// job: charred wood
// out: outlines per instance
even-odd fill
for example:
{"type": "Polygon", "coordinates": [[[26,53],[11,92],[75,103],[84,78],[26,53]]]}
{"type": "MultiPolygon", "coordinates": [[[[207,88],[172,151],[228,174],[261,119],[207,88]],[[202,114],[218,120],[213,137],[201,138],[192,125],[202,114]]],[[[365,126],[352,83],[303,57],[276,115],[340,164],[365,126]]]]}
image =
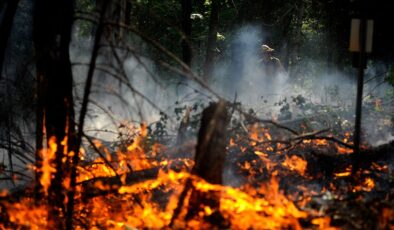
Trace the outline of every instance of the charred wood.
{"type": "MultiPolygon", "coordinates": [[[[330,178],[334,176],[333,174],[335,170],[344,169],[350,166],[353,166],[354,161],[353,154],[342,154],[334,152],[329,149],[325,148],[326,149],[311,149],[311,156],[307,157],[308,163],[308,170],[311,175],[316,175],[320,172],[325,179],[330,178]]],[[[360,153],[361,159],[360,157],[359,172],[363,172],[362,171],[369,168],[373,162],[384,161],[389,161],[393,159],[392,153],[394,152],[394,141],[390,142],[379,146],[367,148],[362,149],[360,153]]]]}
{"type": "MultiPolygon", "coordinates": [[[[83,192],[83,201],[93,197],[115,193],[117,192],[122,185],[121,180],[116,176],[112,177],[99,177],[85,181],[78,184],[82,186],[83,192]],[[100,184],[100,186],[96,185],[100,184]]],[[[125,185],[130,185],[148,180],[157,178],[160,169],[158,166],[157,168],[153,168],[139,171],[135,171],[127,174],[125,180],[125,185]]]]}
{"type": "MultiPolygon", "coordinates": [[[[226,128],[229,121],[229,116],[227,112],[226,103],[223,101],[219,101],[218,103],[214,103],[204,110],[202,116],[201,125],[198,136],[198,143],[196,149],[195,164],[192,170],[192,174],[196,175],[210,183],[215,184],[222,184],[223,167],[226,150],[226,128]]],[[[179,198],[178,205],[174,211],[170,226],[172,228],[182,209],[186,198],[191,190],[188,211],[185,218],[190,219],[194,218],[201,210],[205,206],[210,207],[213,213],[205,220],[220,227],[225,227],[226,225],[225,219],[222,217],[219,211],[219,202],[220,194],[216,192],[212,192],[208,193],[200,191],[194,188],[192,179],[188,179],[185,185],[185,187],[179,198]]]]}

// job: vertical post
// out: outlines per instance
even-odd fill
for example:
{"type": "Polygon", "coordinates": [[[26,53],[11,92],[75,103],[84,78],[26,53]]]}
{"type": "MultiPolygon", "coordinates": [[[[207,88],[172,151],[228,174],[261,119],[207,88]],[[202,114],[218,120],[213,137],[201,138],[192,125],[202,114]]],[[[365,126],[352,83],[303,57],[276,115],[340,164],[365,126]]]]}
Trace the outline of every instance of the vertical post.
{"type": "Polygon", "coordinates": [[[366,21],[367,23],[365,12],[365,0],[361,0],[360,9],[360,19],[359,38],[359,42],[358,67],[358,78],[357,87],[356,110],[355,126],[354,135],[354,153],[353,151],[354,159],[353,172],[356,172],[357,168],[359,168],[360,158],[361,158],[360,153],[361,131],[362,107],[363,90],[364,76],[364,70],[366,63],[366,21]]]}

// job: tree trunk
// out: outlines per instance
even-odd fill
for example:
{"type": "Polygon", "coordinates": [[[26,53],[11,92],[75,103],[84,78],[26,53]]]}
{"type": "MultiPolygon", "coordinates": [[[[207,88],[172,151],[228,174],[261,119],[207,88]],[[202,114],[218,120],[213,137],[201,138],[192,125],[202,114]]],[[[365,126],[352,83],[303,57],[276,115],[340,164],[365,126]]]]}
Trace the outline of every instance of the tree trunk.
{"type": "Polygon", "coordinates": [[[207,44],[206,57],[204,67],[204,79],[208,81],[211,77],[214,64],[215,51],[216,45],[219,17],[219,0],[212,0],[211,9],[211,11],[209,23],[209,31],[208,35],[207,44]]]}
{"type": "Polygon", "coordinates": [[[13,21],[17,8],[19,1],[20,0],[9,0],[6,4],[6,9],[2,20],[0,26],[0,80],[2,77],[2,68],[4,63],[5,53],[8,41],[11,31],[13,23],[13,21]]]}
{"type": "MultiPolygon", "coordinates": [[[[38,116],[42,111],[45,119],[44,122],[47,138],[55,137],[57,146],[56,156],[53,162],[56,168],[49,190],[49,201],[54,207],[52,214],[53,218],[59,219],[57,215],[64,210],[64,191],[62,183],[67,169],[67,164],[62,160],[67,159],[67,151],[72,145],[75,131],[73,99],[72,90],[72,73],[69,55],[69,48],[73,18],[73,12],[74,2],[67,0],[51,1],[53,0],[36,0],[35,6],[34,17],[33,37],[36,51],[37,60],[36,64],[38,84],[39,94],[38,102],[42,104],[42,110],[37,112],[38,116]],[[61,145],[63,140],[67,140],[66,146],[61,145]]],[[[37,127],[37,139],[42,138],[42,127],[37,127]]],[[[62,226],[61,222],[57,219],[58,227],[62,226]]],[[[40,169],[40,164],[36,166],[40,169]]]]}
{"type": "MultiPolygon", "coordinates": [[[[195,163],[192,173],[207,181],[208,183],[221,185],[223,181],[222,180],[227,141],[226,140],[226,128],[229,121],[229,117],[227,111],[225,101],[220,101],[220,102],[212,104],[207,108],[203,112],[198,138],[198,142],[196,150],[195,163]]],[[[189,202],[189,208],[185,219],[191,219],[199,214],[199,212],[203,211],[204,206],[208,206],[214,212],[210,215],[204,219],[212,224],[216,225],[221,228],[226,228],[228,224],[219,212],[220,192],[214,191],[208,193],[193,189],[189,202]]]]}
{"type": "Polygon", "coordinates": [[[222,179],[223,165],[225,156],[226,140],[226,129],[229,119],[227,112],[226,104],[223,100],[217,103],[213,103],[203,111],[200,130],[198,136],[198,143],[196,149],[195,164],[192,173],[206,180],[207,182],[215,184],[222,184],[222,179]]]}
{"type": "Polygon", "coordinates": [[[191,65],[192,56],[192,52],[191,39],[190,41],[192,30],[192,24],[191,17],[190,17],[192,13],[192,0],[181,0],[181,19],[183,36],[181,45],[182,47],[182,56],[183,62],[189,66],[191,65]]]}
{"type": "Polygon", "coordinates": [[[293,19],[293,32],[291,37],[292,37],[289,42],[290,46],[289,47],[290,57],[289,57],[291,64],[289,68],[289,75],[296,78],[300,73],[300,67],[297,66],[301,52],[300,51],[302,44],[302,32],[301,32],[304,15],[305,8],[303,1],[298,1],[298,4],[296,8],[296,12],[293,19]]]}
{"type": "MultiPolygon", "coordinates": [[[[198,141],[196,149],[195,162],[194,166],[192,170],[192,174],[196,175],[211,184],[222,184],[223,169],[227,144],[226,139],[226,128],[229,121],[229,117],[227,111],[225,101],[220,101],[217,103],[213,103],[203,111],[200,130],[198,136],[198,141]]],[[[186,219],[192,219],[206,206],[210,207],[213,211],[212,215],[205,217],[207,221],[222,228],[227,227],[225,223],[226,222],[219,212],[219,204],[220,194],[217,192],[211,192],[207,193],[195,189],[193,185],[193,180],[189,178],[185,183],[185,187],[180,195],[177,207],[174,211],[170,224],[170,228],[173,228],[178,217],[181,212],[185,200],[190,190],[192,191],[191,194],[186,219]]]]}

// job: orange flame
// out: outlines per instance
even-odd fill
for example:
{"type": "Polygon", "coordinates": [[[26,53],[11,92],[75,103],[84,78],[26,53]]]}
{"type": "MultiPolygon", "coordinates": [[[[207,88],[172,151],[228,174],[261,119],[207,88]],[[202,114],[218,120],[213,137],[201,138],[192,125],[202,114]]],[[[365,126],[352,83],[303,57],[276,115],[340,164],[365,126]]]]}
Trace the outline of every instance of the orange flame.
{"type": "Polygon", "coordinates": [[[285,158],[286,157],[285,161],[281,164],[284,166],[288,168],[293,171],[297,171],[300,175],[304,175],[307,168],[307,162],[303,159],[302,158],[295,155],[293,155],[289,158],[286,154],[285,158]]]}
{"type": "MultiPolygon", "coordinates": [[[[201,211],[195,219],[191,220],[180,219],[174,227],[180,229],[208,229],[213,227],[203,220],[219,211],[230,224],[232,229],[302,229],[298,219],[309,217],[315,229],[337,229],[330,226],[331,218],[320,213],[301,210],[297,207],[306,207],[307,202],[311,201],[313,195],[320,192],[308,191],[308,186],[299,185],[298,189],[303,191],[302,197],[297,199],[296,205],[293,201],[297,195],[285,195],[280,186],[277,176],[282,174],[278,171],[284,167],[301,175],[305,175],[307,168],[307,161],[296,155],[286,156],[280,167],[275,167],[277,163],[270,160],[274,157],[282,157],[284,152],[278,152],[276,146],[269,142],[273,139],[267,130],[257,125],[251,126],[249,137],[246,141],[254,147],[254,152],[265,165],[256,170],[256,165],[260,162],[258,158],[240,164],[242,169],[249,171],[255,176],[263,171],[262,167],[266,167],[270,181],[263,183],[243,185],[239,188],[211,184],[185,171],[193,165],[193,160],[184,160],[186,167],[182,171],[176,172],[169,169],[174,160],[166,159],[160,162],[156,159],[161,151],[159,145],[147,145],[147,128],[146,124],[142,124],[140,128],[136,133],[132,142],[128,146],[113,153],[98,141],[94,141],[97,148],[104,152],[104,158],[98,158],[92,162],[83,164],[78,167],[78,183],[97,177],[112,177],[117,174],[121,176],[122,186],[109,185],[99,181],[94,184],[95,188],[105,190],[111,194],[99,196],[82,201],[82,186],[78,186],[77,191],[74,218],[79,220],[75,222],[75,229],[132,229],[137,228],[160,229],[167,228],[178,204],[180,194],[185,185],[185,181],[190,178],[193,182],[193,188],[201,192],[220,194],[218,200],[220,204],[218,210],[208,206],[201,207],[201,211]],[[157,178],[131,184],[126,184],[126,175],[135,171],[149,169],[154,167],[160,167],[157,178]]],[[[37,229],[47,229],[53,227],[46,218],[49,209],[48,205],[37,205],[30,199],[23,199],[18,203],[10,204],[6,202],[4,206],[11,222],[26,228],[37,229]]],[[[48,148],[41,151],[43,162],[40,181],[44,188],[46,193],[50,185],[52,174],[57,171],[52,164],[57,148],[55,138],[50,138],[48,148]]],[[[371,191],[375,186],[375,181],[371,178],[367,177],[360,185],[352,187],[353,191],[371,191]]],[[[327,145],[327,140],[304,140],[303,144],[327,145]]],[[[184,207],[179,216],[185,216],[189,205],[190,194],[184,199],[184,207]]],[[[389,210],[383,212],[382,224],[386,224],[393,212],[389,210]]],[[[348,176],[352,172],[350,167],[342,172],[335,173],[335,177],[348,176]]],[[[373,168],[382,171],[387,170],[387,166],[372,164],[373,168]]],[[[238,145],[238,140],[230,139],[230,147],[238,145]]],[[[243,146],[239,146],[242,152],[248,153],[250,148],[243,146]]],[[[64,182],[64,186],[70,182],[67,177],[64,182]]],[[[336,186],[331,184],[334,192],[336,186]]],[[[1,204],[0,211],[4,212],[1,204]]],[[[65,139],[61,144],[66,144],[65,139]]],[[[4,228],[0,223],[0,229],[4,228]]]]}
{"type": "Polygon", "coordinates": [[[42,161],[42,165],[40,169],[37,170],[43,173],[42,174],[39,180],[43,188],[46,195],[48,194],[48,190],[50,186],[52,177],[52,174],[56,172],[56,168],[55,167],[52,163],[56,156],[57,146],[55,137],[51,137],[48,142],[49,148],[45,148],[39,152],[41,156],[42,161]]]}

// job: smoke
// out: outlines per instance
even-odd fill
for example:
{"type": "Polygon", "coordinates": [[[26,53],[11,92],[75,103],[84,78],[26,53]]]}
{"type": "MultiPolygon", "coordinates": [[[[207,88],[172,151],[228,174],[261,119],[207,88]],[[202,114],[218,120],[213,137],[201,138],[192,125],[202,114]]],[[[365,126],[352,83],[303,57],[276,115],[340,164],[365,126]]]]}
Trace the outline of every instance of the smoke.
{"type": "MultiPolygon", "coordinates": [[[[325,58],[318,60],[305,57],[293,68],[297,70],[298,76],[292,76],[286,71],[272,71],[271,63],[262,61],[261,45],[266,44],[265,39],[269,35],[262,31],[259,26],[248,25],[238,29],[231,38],[231,56],[218,64],[214,72],[214,78],[210,82],[216,90],[230,100],[235,98],[247,108],[253,108],[258,115],[267,118],[279,118],[284,112],[292,114],[291,118],[314,116],[332,116],[330,119],[335,127],[335,119],[340,119],[347,129],[352,129],[354,120],[357,87],[357,71],[352,68],[342,71],[328,66],[325,62],[325,58]],[[305,104],[309,105],[310,109],[296,105],[297,99],[305,98],[305,104]],[[288,104],[289,108],[285,110],[283,104],[288,104]]],[[[393,88],[385,82],[385,75],[390,67],[383,63],[371,63],[366,70],[365,75],[363,110],[363,120],[362,124],[364,141],[372,145],[393,139],[393,127],[390,121],[393,107],[392,101],[385,105],[379,105],[383,100],[387,100],[387,92],[393,88]],[[376,125],[380,122],[382,124],[386,123],[391,125],[376,125]]],[[[283,118],[290,119],[290,115],[283,118]]],[[[276,52],[272,55],[276,57],[276,52]]],[[[322,123],[327,122],[322,119],[322,123]]]]}
{"type": "MultiPolygon", "coordinates": [[[[271,63],[264,61],[261,45],[266,44],[265,39],[268,35],[260,26],[248,25],[236,30],[228,39],[229,49],[229,55],[219,60],[214,70],[213,78],[208,82],[211,87],[222,96],[230,101],[236,99],[246,108],[252,108],[260,116],[264,118],[279,118],[284,112],[284,104],[290,104],[285,112],[293,115],[283,117],[288,119],[318,115],[312,106],[309,110],[296,105],[295,98],[300,96],[305,99],[305,103],[315,107],[324,106],[325,110],[319,111],[324,115],[325,111],[329,110],[341,113],[343,119],[351,125],[354,119],[356,91],[356,72],[352,70],[345,72],[334,69],[324,69],[325,64],[318,60],[312,60],[305,57],[297,66],[299,74],[296,78],[292,76],[285,70],[273,70],[271,63]]],[[[139,41],[133,45],[145,56],[128,53],[120,49],[116,51],[122,59],[122,67],[113,62],[113,57],[102,55],[98,61],[99,65],[115,66],[115,70],[124,69],[127,80],[133,89],[99,69],[95,72],[95,85],[90,99],[100,104],[102,108],[91,104],[90,109],[95,115],[88,123],[92,130],[116,129],[115,124],[120,122],[127,121],[138,123],[145,121],[149,124],[160,120],[160,110],[170,116],[169,129],[175,131],[180,122],[174,119],[174,109],[178,107],[191,106],[197,102],[207,103],[210,99],[207,92],[195,82],[183,79],[179,75],[162,71],[150,57],[143,42],[139,41]],[[110,115],[103,113],[103,107],[110,115]]],[[[71,48],[71,58],[74,63],[89,63],[92,44],[92,39],[86,38],[82,39],[75,36],[71,48]]],[[[384,96],[384,91],[391,87],[381,81],[385,76],[368,81],[365,87],[364,94],[366,99],[375,97],[380,98],[384,96]]],[[[377,135],[375,127],[369,120],[377,113],[363,113],[363,126],[366,138],[371,144],[384,139],[381,134],[377,135]]],[[[87,67],[80,65],[73,68],[77,88],[76,92],[77,98],[81,98],[87,67]]],[[[372,78],[388,69],[383,63],[378,65],[369,65],[366,71],[366,79],[372,78]]],[[[114,139],[114,135],[101,135],[104,139],[114,139]]],[[[275,50],[272,57],[278,57],[275,50]]],[[[389,134],[390,130],[384,132],[389,134]]]]}
{"type": "MultiPolygon", "coordinates": [[[[133,43],[134,51],[119,47],[112,50],[108,48],[102,48],[96,66],[90,98],[89,111],[90,115],[87,119],[85,128],[92,136],[108,141],[116,141],[119,124],[132,124],[137,125],[141,123],[153,124],[161,119],[164,114],[168,115],[167,131],[175,132],[179,125],[179,121],[174,118],[174,110],[178,107],[191,106],[198,101],[208,101],[206,92],[195,82],[186,80],[177,73],[165,72],[161,71],[156,64],[154,59],[149,57],[149,53],[145,43],[137,39],[133,43]],[[102,132],[103,129],[110,132],[102,132]],[[115,52],[118,60],[114,56],[115,52]]],[[[71,62],[73,63],[73,73],[75,84],[76,110],[79,111],[79,105],[82,98],[94,39],[90,37],[82,37],[78,35],[78,27],[74,27],[74,35],[70,49],[71,62]]]]}

